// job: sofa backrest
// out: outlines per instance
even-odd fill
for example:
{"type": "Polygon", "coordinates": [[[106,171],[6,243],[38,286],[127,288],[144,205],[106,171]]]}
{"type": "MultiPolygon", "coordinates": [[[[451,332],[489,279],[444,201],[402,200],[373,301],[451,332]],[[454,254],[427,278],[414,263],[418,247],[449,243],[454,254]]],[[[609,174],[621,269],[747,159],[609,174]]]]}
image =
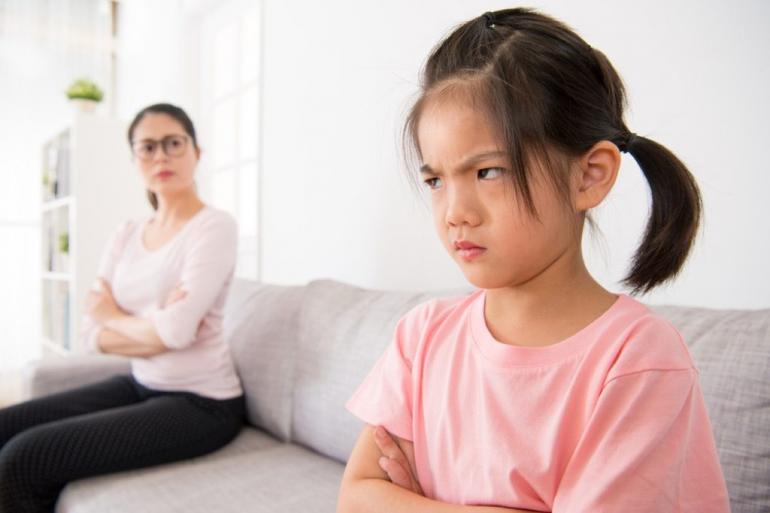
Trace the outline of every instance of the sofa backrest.
{"type": "Polygon", "coordinates": [[[412,308],[431,297],[424,293],[390,292],[368,290],[336,282],[326,280],[309,283],[300,314],[300,327],[292,410],[292,440],[341,461],[346,461],[362,428],[363,424],[345,409],[344,405],[391,341],[398,320],[412,308]]]}
{"type": "MultiPolygon", "coordinates": [[[[232,348],[236,365],[246,390],[249,422],[285,441],[294,441],[340,461],[346,460],[363,425],[344,409],[344,405],[390,342],[396,323],[408,310],[431,297],[462,292],[430,293],[389,292],[364,289],[329,280],[315,281],[304,287],[284,287],[235,280],[225,312],[225,331],[232,348]]],[[[730,495],[733,513],[754,513],[770,510],[770,311],[734,311],[679,307],[653,307],[679,329],[688,345],[700,372],[700,379],[730,495]]]]}
{"type": "Polygon", "coordinates": [[[236,279],[232,283],[224,313],[223,326],[225,339],[229,342],[235,365],[245,391],[248,421],[284,441],[290,440],[292,410],[291,410],[299,312],[305,287],[291,287],[261,284],[253,281],[236,279]]]}
{"type": "Polygon", "coordinates": [[[245,390],[248,422],[285,441],[294,441],[343,462],[347,459],[363,425],[344,409],[344,404],[390,342],[397,322],[408,310],[436,294],[368,290],[329,280],[315,281],[304,287],[289,287],[263,284],[248,280],[233,280],[224,313],[224,335],[230,345],[235,365],[245,390]]]}
{"type": "Polygon", "coordinates": [[[716,310],[700,308],[665,306],[652,309],[670,321],[680,332],[687,343],[699,371],[699,378],[708,410],[731,501],[732,513],[756,513],[770,511],[770,310],[745,311],[716,310]]]}

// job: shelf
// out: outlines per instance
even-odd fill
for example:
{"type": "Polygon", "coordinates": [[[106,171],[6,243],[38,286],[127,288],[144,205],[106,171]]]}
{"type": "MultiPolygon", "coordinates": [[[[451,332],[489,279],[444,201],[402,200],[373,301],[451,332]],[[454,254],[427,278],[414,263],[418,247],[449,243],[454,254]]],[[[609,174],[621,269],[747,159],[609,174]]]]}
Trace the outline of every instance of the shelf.
{"type": "Polygon", "coordinates": [[[43,347],[57,354],[65,356],[69,354],[70,352],[59,344],[51,340],[44,337],[43,340],[43,347]]]}
{"type": "Polygon", "coordinates": [[[72,204],[72,196],[68,196],[59,198],[43,202],[42,209],[44,212],[54,210],[58,208],[69,206],[72,204]]]}
{"type": "Polygon", "coordinates": [[[71,275],[67,273],[43,271],[42,276],[43,279],[54,281],[59,281],[70,282],[72,279],[71,275]]]}
{"type": "Polygon", "coordinates": [[[125,143],[126,123],[120,120],[96,115],[74,116],[70,125],[43,143],[39,186],[40,237],[39,264],[41,297],[39,323],[42,342],[36,342],[48,355],[78,353],[84,349],[81,334],[84,302],[100,268],[101,256],[116,227],[127,220],[146,215],[147,209],[145,192],[132,161],[130,149],[125,143]]]}

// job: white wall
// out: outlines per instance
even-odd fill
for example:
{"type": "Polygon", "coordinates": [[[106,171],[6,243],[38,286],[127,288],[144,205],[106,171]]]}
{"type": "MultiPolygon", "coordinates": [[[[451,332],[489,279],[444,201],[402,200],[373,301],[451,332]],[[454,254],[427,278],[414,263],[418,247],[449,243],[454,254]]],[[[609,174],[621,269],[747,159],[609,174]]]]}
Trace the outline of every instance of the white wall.
{"type": "MultiPolygon", "coordinates": [[[[263,276],[267,282],[298,283],[325,276],[371,287],[419,289],[450,287],[465,283],[432,234],[426,213],[404,182],[397,144],[403,113],[416,86],[417,72],[432,46],[454,25],[487,9],[508,7],[511,2],[413,1],[362,2],[266,1],[264,47],[263,276]]],[[[759,1],[728,2],[538,1],[534,5],[572,25],[590,43],[605,52],[627,82],[630,102],[629,127],[669,145],[689,165],[703,188],[706,221],[691,260],[677,282],[644,298],[653,303],[667,302],[718,307],[770,307],[770,274],[765,267],[770,251],[770,202],[762,201],[770,187],[770,175],[762,149],[769,137],[770,43],[770,3],[759,1]]],[[[602,282],[614,289],[641,234],[647,210],[647,191],[633,159],[626,157],[615,192],[596,215],[606,243],[589,249],[589,265],[602,282]]]]}
{"type": "MultiPolygon", "coordinates": [[[[417,88],[418,71],[434,44],[455,25],[488,9],[509,7],[509,1],[467,2],[460,0],[361,2],[338,0],[331,2],[263,0],[262,189],[261,278],[270,283],[300,284],[316,278],[333,278],[368,287],[395,289],[452,288],[466,283],[432,233],[428,209],[406,183],[400,152],[400,130],[404,115],[417,88]]],[[[770,33],[764,29],[770,17],[770,3],[759,0],[730,3],[710,1],[672,3],[664,0],[606,2],[541,0],[532,4],[572,25],[590,43],[606,52],[626,81],[630,100],[629,125],[638,133],[652,137],[672,148],[690,167],[703,188],[706,221],[692,257],[678,281],[643,298],[647,301],[722,307],[770,307],[770,274],[764,269],[770,245],[765,219],[770,219],[770,203],[761,198],[770,188],[770,177],[761,151],[769,137],[767,92],[770,88],[770,33]]],[[[647,211],[647,188],[633,160],[626,156],[619,181],[608,202],[595,215],[604,235],[604,243],[587,245],[589,266],[601,281],[615,290],[641,235],[647,211]]],[[[148,60],[139,52],[124,51],[119,77],[119,111],[126,117],[147,102],[162,99],[193,105],[195,92],[186,67],[161,59],[163,52],[148,60]]],[[[185,53],[195,39],[178,15],[180,6],[211,7],[206,1],[159,3],[136,0],[124,3],[126,37],[133,39],[123,49],[143,47],[185,53]]]]}
{"type": "Polygon", "coordinates": [[[117,70],[117,117],[130,121],[139,110],[153,103],[168,102],[182,107],[195,119],[196,113],[197,82],[191,71],[190,61],[198,50],[195,35],[189,31],[185,14],[185,2],[181,0],[165,0],[161,2],[146,0],[133,0],[120,3],[117,42],[118,55],[117,70]]]}

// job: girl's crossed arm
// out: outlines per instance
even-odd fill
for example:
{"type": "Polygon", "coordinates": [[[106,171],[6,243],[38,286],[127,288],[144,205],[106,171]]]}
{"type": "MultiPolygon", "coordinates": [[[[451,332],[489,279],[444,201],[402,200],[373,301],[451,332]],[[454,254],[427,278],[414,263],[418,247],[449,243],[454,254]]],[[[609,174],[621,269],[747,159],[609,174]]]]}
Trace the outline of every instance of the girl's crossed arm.
{"type": "Polygon", "coordinates": [[[337,507],[337,513],[390,513],[394,511],[406,513],[412,512],[429,513],[525,513],[524,510],[487,506],[465,506],[444,503],[424,497],[414,471],[412,443],[402,439],[395,440],[383,430],[377,435],[377,428],[367,425],[361,433],[348,461],[342,480],[337,507]]]}

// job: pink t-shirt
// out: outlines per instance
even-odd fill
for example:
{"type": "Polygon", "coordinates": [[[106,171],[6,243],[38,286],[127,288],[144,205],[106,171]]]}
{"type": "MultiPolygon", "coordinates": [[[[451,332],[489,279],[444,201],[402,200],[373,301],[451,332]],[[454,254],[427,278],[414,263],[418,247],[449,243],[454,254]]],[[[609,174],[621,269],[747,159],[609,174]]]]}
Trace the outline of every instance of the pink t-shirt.
{"type": "Polygon", "coordinates": [[[414,309],[398,323],[394,340],[348,403],[348,410],[368,424],[384,426],[389,432],[413,442],[417,477],[428,497],[452,504],[496,506],[563,513],[600,512],[678,512],[721,513],[729,511],[727,492],[697,374],[687,348],[675,328],[630,297],[622,294],[607,312],[571,337],[548,347],[521,347],[496,342],[486,326],[484,314],[485,292],[479,291],[467,297],[433,300],[414,309]]]}
{"type": "MultiPolygon", "coordinates": [[[[222,336],[222,312],[235,267],[237,240],[237,226],[232,216],[221,210],[207,206],[193,216],[172,239],[156,250],[148,250],[141,240],[148,220],[126,223],[119,228],[107,246],[97,275],[109,282],[118,305],[132,315],[151,320],[161,340],[171,350],[149,358],[132,358],[132,372],[137,381],[150,388],[158,390],[182,390],[217,399],[233,398],[242,394],[242,389],[234,367],[229,349],[222,336]],[[180,287],[187,293],[183,299],[164,308],[165,301],[175,287],[180,287]]],[[[84,321],[84,335],[87,347],[97,350],[96,341],[102,328],[86,315],[84,321]]]]}

